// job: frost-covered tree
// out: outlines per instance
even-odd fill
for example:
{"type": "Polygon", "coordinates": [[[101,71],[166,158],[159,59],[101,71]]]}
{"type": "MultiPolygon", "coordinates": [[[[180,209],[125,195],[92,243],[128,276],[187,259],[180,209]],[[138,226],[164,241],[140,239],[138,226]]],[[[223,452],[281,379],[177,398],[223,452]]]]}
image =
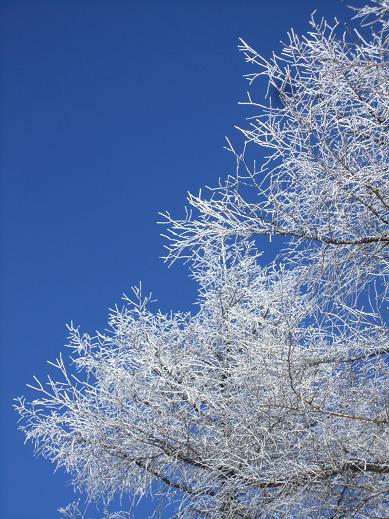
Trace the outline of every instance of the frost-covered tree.
{"type": "MultiPolygon", "coordinates": [[[[176,517],[248,518],[317,517],[383,518],[389,515],[388,359],[389,197],[388,149],[389,109],[388,23],[389,1],[379,0],[356,12],[362,27],[342,35],[338,25],[311,19],[311,31],[302,38],[291,32],[281,54],[267,61],[242,40],[240,47],[254,71],[247,76],[251,84],[265,76],[270,88],[263,104],[249,96],[247,102],[257,112],[241,130],[245,138],[244,151],[239,153],[229,144],[237,163],[236,173],[212,191],[209,199],[190,195],[188,216],[181,221],[165,214],[169,232],[168,261],[187,257],[191,274],[199,285],[197,313],[152,313],[149,299],[135,288],[133,301],[109,315],[110,332],[91,337],[70,326],[70,347],[73,351],[73,367],[67,368],[61,356],[54,365],[61,375],[43,384],[36,380],[37,398],[28,404],[21,398],[16,406],[23,419],[22,428],[39,453],[70,473],[76,487],[87,492],[89,498],[110,500],[115,494],[144,495],[151,489],[176,500],[176,517]],[[267,266],[260,252],[267,244],[261,235],[280,240],[280,251],[267,266]],[[269,151],[261,165],[251,159],[257,144],[269,151]],[[272,88],[278,92],[278,102],[271,99],[272,88]]],[[[76,518],[75,505],[62,512],[76,518]]]]}

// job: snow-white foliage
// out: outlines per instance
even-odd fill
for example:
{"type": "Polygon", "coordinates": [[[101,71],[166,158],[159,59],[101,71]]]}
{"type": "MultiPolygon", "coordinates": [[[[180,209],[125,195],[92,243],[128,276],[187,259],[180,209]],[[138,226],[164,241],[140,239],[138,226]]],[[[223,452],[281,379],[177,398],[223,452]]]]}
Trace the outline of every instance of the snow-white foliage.
{"type": "Polygon", "coordinates": [[[264,75],[280,99],[260,104],[249,95],[247,102],[259,112],[242,131],[245,139],[245,153],[235,153],[238,172],[212,192],[210,199],[190,195],[188,217],[181,221],[166,215],[170,231],[168,260],[188,257],[192,274],[198,284],[198,311],[193,315],[186,313],[163,314],[150,311],[150,300],[135,288],[135,301],[113,311],[109,317],[110,332],[91,337],[70,326],[73,367],[68,369],[60,356],[55,365],[61,376],[44,384],[36,381],[37,396],[29,405],[21,398],[17,406],[27,438],[33,441],[37,452],[71,474],[75,485],[93,498],[109,499],[116,494],[142,495],[152,489],[176,500],[177,517],[248,518],[388,517],[389,511],[388,364],[389,188],[388,157],[388,0],[378,0],[356,13],[363,27],[343,36],[338,25],[311,19],[311,31],[302,38],[291,32],[280,56],[266,61],[242,40],[240,48],[255,71],[247,77],[251,83],[264,75]],[[267,267],[252,240],[259,235],[283,237],[284,251],[267,267]],[[270,150],[262,166],[251,165],[246,150],[250,142],[270,150]]]}

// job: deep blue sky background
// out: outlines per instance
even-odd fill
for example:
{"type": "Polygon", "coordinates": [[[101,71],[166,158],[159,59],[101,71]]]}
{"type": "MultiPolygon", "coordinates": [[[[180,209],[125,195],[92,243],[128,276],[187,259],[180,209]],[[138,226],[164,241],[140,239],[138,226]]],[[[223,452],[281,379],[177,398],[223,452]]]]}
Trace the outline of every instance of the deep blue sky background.
{"type": "MultiPolygon", "coordinates": [[[[48,370],[46,359],[54,359],[63,348],[66,337],[65,323],[73,320],[89,333],[105,327],[108,307],[120,302],[121,294],[142,279],[145,290],[152,290],[162,309],[190,309],[196,290],[182,265],[168,269],[158,257],[164,252],[161,228],[156,225],[158,211],[167,209],[176,215],[182,214],[186,191],[212,184],[235,168],[232,157],[222,149],[225,134],[238,143],[241,139],[232,126],[241,122],[247,112],[236,103],[244,98],[247,85],[241,74],[250,71],[236,48],[239,35],[265,55],[277,48],[291,25],[299,32],[306,30],[309,14],[315,9],[324,16],[346,18],[350,13],[339,0],[227,0],[211,1],[57,0],[0,1],[0,82],[1,254],[1,430],[0,516],[9,519],[42,519],[58,517],[57,508],[74,497],[62,473],[53,474],[53,468],[47,461],[33,459],[31,445],[23,445],[23,435],[16,430],[16,415],[11,408],[13,396],[32,393],[25,387],[34,374],[43,377],[48,370]]],[[[148,502],[135,513],[135,518],[147,517],[150,506],[148,502]]]]}

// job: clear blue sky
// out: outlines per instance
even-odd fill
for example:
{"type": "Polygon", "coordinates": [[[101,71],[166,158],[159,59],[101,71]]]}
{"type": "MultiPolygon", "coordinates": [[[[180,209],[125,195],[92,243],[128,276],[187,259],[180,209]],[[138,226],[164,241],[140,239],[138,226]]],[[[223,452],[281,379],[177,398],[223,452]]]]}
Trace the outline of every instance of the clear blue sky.
{"type": "MultiPolygon", "coordinates": [[[[158,211],[166,209],[177,215],[182,214],[186,191],[217,183],[217,178],[234,170],[233,160],[223,149],[225,134],[239,142],[232,125],[242,122],[246,112],[236,103],[243,99],[247,86],[241,75],[250,71],[236,49],[239,35],[265,55],[277,48],[291,25],[299,32],[306,30],[309,14],[315,9],[324,16],[346,18],[349,10],[338,0],[198,0],[194,1],[74,0],[5,0],[0,2],[0,118],[1,222],[1,478],[0,516],[6,519],[49,519],[57,517],[56,509],[72,500],[73,495],[62,473],[53,474],[53,468],[47,461],[33,459],[31,445],[23,445],[23,435],[16,430],[16,415],[12,409],[12,397],[30,393],[25,386],[34,374],[43,378],[48,370],[45,360],[53,360],[63,348],[66,337],[65,323],[73,321],[89,332],[106,327],[107,308],[120,302],[121,294],[139,281],[158,298],[161,309],[190,309],[195,290],[182,265],[169,269],[158,258],[162,253],[161,229],[156,225],[158,211]]],[[[147,517],[148,502],[134,516],[147,517]]]]}

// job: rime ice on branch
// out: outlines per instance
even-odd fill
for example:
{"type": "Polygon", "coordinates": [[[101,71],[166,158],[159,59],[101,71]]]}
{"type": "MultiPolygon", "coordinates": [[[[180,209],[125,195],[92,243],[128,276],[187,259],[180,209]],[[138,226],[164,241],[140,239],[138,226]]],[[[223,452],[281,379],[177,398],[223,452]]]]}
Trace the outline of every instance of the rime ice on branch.
{"type": "Polygon", "coordinates": [[[380,0],[356,12],[363,27],[342,36],[339,25],[311,19],[311,31],[302,39],[292,32],[280,56],[267,61],[242,40],[240,48],[255,71],[247,76],[250,84],[264,76],[278,92],[281,103],[258,102],[248,95],[248,102],[258,112],[242,130],[247,145],[266,147],[269,156],[259,169],[229,145],[237,160],[237,173],[211,192],[211,198],[189,195],[190,210],[182,221],[165,214],[169,229],[168,261],[186,257],[198,286],[198,313],[154,314],[139,289],[135,290],[135,301],[109,315],[110,332],[90,337],[70,327],[74,366],[70,374],[61,357],[55,364],[61,378],[42,384],[36,380],[37,398],[29,405],[21,398],[17,408],[23,419],[23,429],[39,453],[70,473],[76,486],[93,498],[109,499],[117,493],[143,495],[153,487],[177,500],[177,517],[248,518],[293,517],[382,518],[388,515],[389,458],[388,373],[389,176],[388,171],[388,0],[380,0]],[[264,266],[252,239],[258,235],[283,237],[285,248],[271,265],[264,266]]]}

